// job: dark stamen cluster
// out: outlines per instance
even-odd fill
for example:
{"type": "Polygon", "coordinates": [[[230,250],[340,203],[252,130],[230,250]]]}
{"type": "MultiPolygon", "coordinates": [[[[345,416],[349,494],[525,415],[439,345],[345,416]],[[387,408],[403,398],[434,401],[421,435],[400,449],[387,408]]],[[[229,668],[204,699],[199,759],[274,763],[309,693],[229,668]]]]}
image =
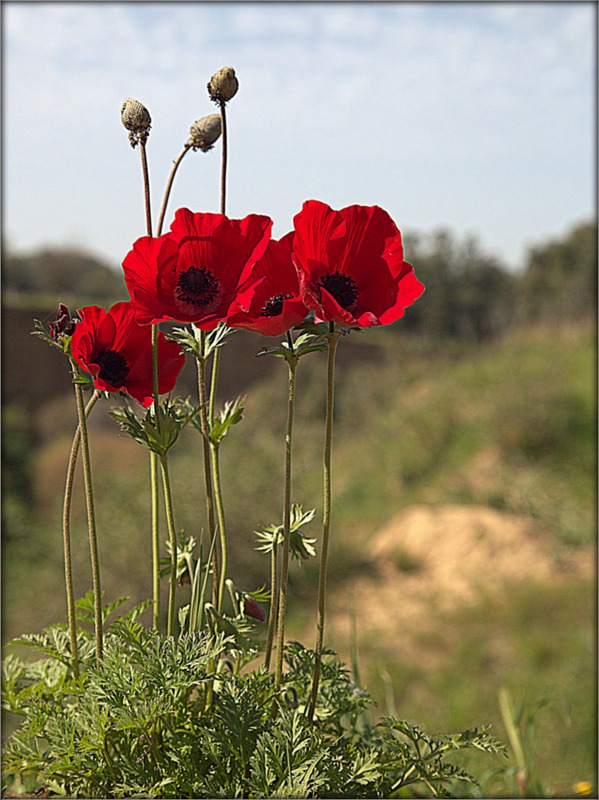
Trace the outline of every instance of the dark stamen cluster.
{"type": "Polygon", "coordinates": [[[130,368],[125,358],[117,351],[110,349],[104,349],[96,356],[95,361],[100,365],[100,369],[98,377],[105,381],[112,386],[119,388],[123,384],[129,374],[130,368]]]}
{"type": "Polygon", "coordinates": [[[182,303],[200,307],[208,306],[213,302],[218,295],[220,285],[218,280],[210,271],[203,267],[200,268],[193,266],[180,274],[175,291],[177,299],[182,303]]]}
{"type": "Polygon", "coordinates": [[[341,307],[347,310],[351,309],[355,302],[359,293],[358,286],[354,279],[349,276],[344,274],[337,270],[337,271],[324,275],[317,283],[329,292],[341,307]]]}
{"type": "Polygon", "coordinates": [[[263,316],[271,317],[278,316],[282,313],[284,300],[292,297],[289,294],[285,295],[281,293],[270,298],[265,304],[260,313],[263,316]]]}

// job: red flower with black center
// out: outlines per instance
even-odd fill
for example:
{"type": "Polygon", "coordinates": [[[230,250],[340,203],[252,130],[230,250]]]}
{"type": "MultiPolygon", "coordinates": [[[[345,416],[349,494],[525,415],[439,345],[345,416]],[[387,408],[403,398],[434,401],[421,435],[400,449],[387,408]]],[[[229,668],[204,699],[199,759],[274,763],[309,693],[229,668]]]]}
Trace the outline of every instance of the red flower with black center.
{"type": "Polygon", "coordinates": [[[263,255],[270,239],[272,220],[266,216],[250,215],[241,220],[234,220],[220,214],[194,213],[184,208],[177,211],[169,233],[156,238],[144,237],[137,240],[123,262],[126,283],[133,302],[138,323],[144,325],[170,320],[193,323],[205,330],[212,329],[225,318],[238,289],[242,272],[263,255]]]}
{"type": "Polygon", "coordinates": [[[251,269],[229,311],[226,323],[231,327],[242,328],[260,333],[267,336],[278,336],[304,321],[309,312],[301,298],[297,273],[291,257],[293,231],[280,240],[271,240],[263,257],[251,269]]]}
{"type": "MultiPolygon", "coordinates": [[[[147,408],[153,401],[153,366],[151,332],[150,327],[141,327],[136,323],[133,306],[130,302],[118,302],[107,311],[97,306],[87,306],[78,311],[82,321],[76,325],[71,340],[71,354],[79,367],[93,376],[93,383],[97,390],[112,392],[124,391],[147,408]]],[[[173,389],[178,375],[183,366],[185,357],[176,343],[166,339],[162,333],[158,331],[158,383],[159,393],[167,393],[173,389]]]]}
{"type": "Polygon", "coordinates": [[[307,306],[315,311],[316,322],[331,321],[342,325],[362,327],[389,324],[403,316],[405,309],[419,298],[424,290],[423,284],[416,278],[412,266],[404,260],[401,233],[387,212],[376,206],[370,207],[355,205],[336,211],[318,200],[305,201],[301,212],[294,219],[293,258],[298,272],[302,297],[307,306]]]}

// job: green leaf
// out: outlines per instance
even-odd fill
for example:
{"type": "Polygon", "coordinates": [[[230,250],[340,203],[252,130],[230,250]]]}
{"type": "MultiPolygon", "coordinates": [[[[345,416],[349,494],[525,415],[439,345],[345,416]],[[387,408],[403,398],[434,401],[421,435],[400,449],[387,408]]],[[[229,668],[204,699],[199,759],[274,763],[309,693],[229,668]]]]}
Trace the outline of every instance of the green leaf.
{"type": "Polygon", "coordinates": [[[214,444],[218,445],[227,433],[230,427],[240,422],[243,417],[245,398],[238,398],[233,402],[227,401],[219,416],[213,423],[209,435],[210,441],[214,444]]]}
{"type": "Polygon", "coordinates": [[[198,407],[193,407],[188,400],[171,400],[167,398],[156,409],[152,405],[146,410],[145,417],[139,416],[129,407],[115,408],[108,412],[118,423],[122,431],[136,441],[160,456],[165,456],[177,440],[181,430],[197,415],[198,407]]]}

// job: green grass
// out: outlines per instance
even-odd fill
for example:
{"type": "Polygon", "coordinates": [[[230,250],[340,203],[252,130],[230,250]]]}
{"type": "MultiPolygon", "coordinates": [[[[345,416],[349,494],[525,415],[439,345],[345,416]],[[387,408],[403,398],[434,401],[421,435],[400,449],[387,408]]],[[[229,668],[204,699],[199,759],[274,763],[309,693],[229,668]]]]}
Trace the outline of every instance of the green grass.
{"type": "MultiPolygon", "coordinates": [[[[385,647],[366,638],[369,657],[365,683],[384,709],[388,695],[387,681],[391,680],[396,711],[402,718],[425,720],[428,727],[437,730],[454,730],[490,721],[497,737],[508,742],[499,707],[499,690],[504,688],[530,711],[540,705],[535,717],[535,755],[541,780],[551,796],[569,797],[573,783],[584,780],[596,782],[597,720],[595,658],[595,586],[587,580],[551,586],[515,585],[501,602],[488,602],[474,608],[437,618],[433,630],[422,633],[422,641],[435,668],[428,670],[418,663],[390,661],[385,647]]],[[[501,786],[505,797],[505,776],[486,787],[489,796],[494,796],[501,786]]]]}

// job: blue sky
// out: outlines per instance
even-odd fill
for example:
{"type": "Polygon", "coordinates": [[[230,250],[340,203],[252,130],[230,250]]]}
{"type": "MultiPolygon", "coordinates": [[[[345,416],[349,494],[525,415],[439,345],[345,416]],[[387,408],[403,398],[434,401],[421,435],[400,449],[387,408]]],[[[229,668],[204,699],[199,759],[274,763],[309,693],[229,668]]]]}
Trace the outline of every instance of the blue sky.
{"type": "MultiPolygon", "coordinates": [[[[145,233],[139,154],[130,148],[119,118],[123,99],[136,97],[149,108],[153,121],[148,147],[154,216],[158,214],[166,177],[195,119],[216,111],[204,88],[211,75],[222,66],[233,65],[240,81],[239,92],[229,105],[230,151],[227,213],[235,218],[258,212],[273,217],[275,237],[285,235],[305,199],[318,198],[337,208],[354,203],[382,205],[404,231],[428,232],[445,225],[460,235],[476,234],[486,250],[514,268],[522,265],[528,246],[565,234],[575,223],[595,216],[595,3],[143,3],[3,3],[3,233],[10,246],[24,251],[46,244],[76,244],[118,265],[135,239],[145,233]]],[[[181,205],[196,211],[218,211],[219,143],[211,153],[188,153],[178,173],[167,218],[181,205]]]]}

